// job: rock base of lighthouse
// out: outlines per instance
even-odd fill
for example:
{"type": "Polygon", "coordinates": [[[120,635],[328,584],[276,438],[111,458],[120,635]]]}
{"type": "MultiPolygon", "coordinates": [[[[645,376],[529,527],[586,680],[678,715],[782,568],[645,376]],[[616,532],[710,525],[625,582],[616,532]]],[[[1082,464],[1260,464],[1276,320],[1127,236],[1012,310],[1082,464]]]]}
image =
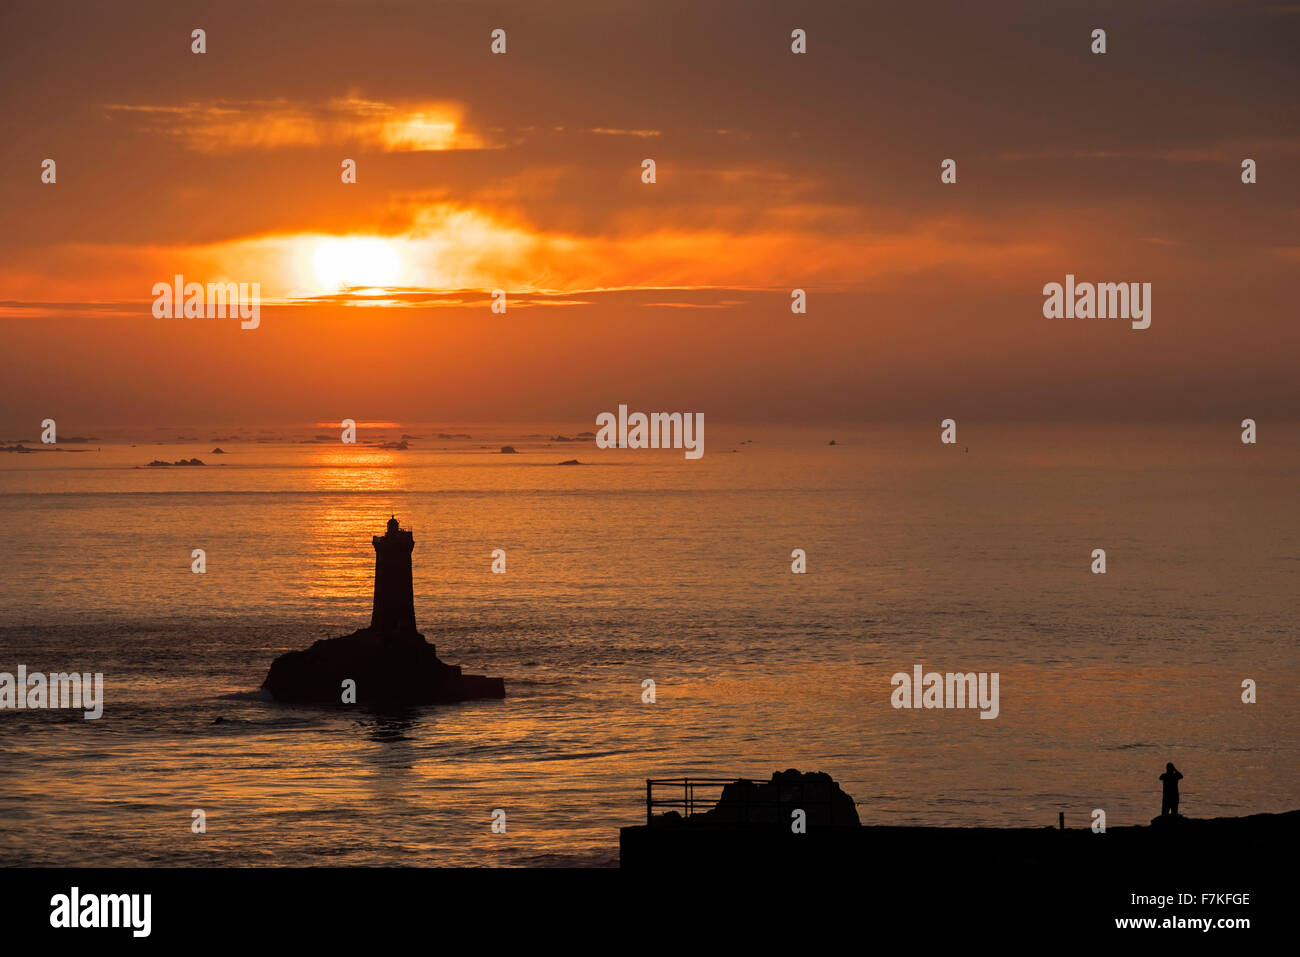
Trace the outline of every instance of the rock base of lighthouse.
{"type": "Polygon", "coordinates": [[[415,631],[382,631],[366,628],[346,636],[320,640],[306,650],[287,652],[273,661],[262,687],[278,701],[300,704],[343,704],[344,681],[355,681],[356,705],[381,708],[448,703],[477,699],[505,697],[504,678],[464,674],[459,666],[446,664],[437,658],[435,646],[415,631]]]}

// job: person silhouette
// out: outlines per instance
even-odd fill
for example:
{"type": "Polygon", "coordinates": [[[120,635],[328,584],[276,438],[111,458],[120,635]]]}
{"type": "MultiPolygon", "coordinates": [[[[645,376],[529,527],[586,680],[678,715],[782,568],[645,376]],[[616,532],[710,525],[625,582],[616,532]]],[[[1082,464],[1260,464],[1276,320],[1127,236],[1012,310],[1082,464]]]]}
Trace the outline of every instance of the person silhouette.
{"type": "Polygon", "coordinates": [[[1167,763],[1165,772],[1159,776],[1163,784],[1162,807],[1161,816],[1170,815],[1177,816],[1180,797],[1179,792],[1178,781],[1184,777],[1172,763],[1167,763]]]}

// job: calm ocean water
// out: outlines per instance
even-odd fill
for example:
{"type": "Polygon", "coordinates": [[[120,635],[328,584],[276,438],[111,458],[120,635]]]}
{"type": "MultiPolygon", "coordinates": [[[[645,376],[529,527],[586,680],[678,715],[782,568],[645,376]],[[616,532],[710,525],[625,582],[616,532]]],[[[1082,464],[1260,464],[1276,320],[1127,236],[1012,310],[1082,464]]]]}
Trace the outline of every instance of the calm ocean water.
{"type": "Polygon", "coordinates": [[[474,442],[419,442],[409,451],[250,441],[189,442],[90,445],[91,452],[0,455],[0,671],[103,671],[107,706],[99,722],[72,711],[0,711],[0,863],[70,865],[616,865],[618,826],[643,821],[644,778],[690,774],[763,776],[788,767],[829,771],[856,799],[865,824],[1052,825],[1059,809],[1078,827],[1103,807],[1111,825],[1143,823],[1159,811],[1159,774],[1168,760],[1183,770],[1183,812],[1197,817],[1300,808],[1296,627],[1300,578],[1300,431],[1276,429],[1248,448],[1229,421],[1221,428],[963,429],[959,447],[940,446],[937,429],[764,433],[709,428],[704,459],[688,463],[679,452],[603,451],[500,433],[524,454],[505,457],[474,442]],[[508,698],[383,715],[279,706],[255,693],[275,655],[368,624],[373,556],[370,541],[392,512],[415,533],[416,618],[445,661],[506,679],[508,698]],[[1002,714],[991,722],[970,711],[896,711],[889,706],[890,676],[920,663],[933,670],[999,671],[1002,714]],[[198,455],[209,468],[135,469],[135,465],[198,455]],[[1089,574],[1090,552],[1107,549],[1108,575],[1089,574]],[[490,574],[491,549],[507,550],[508,574],[490,574]],[[1242,679],[1258,681],[1259,704],[1240,703],[1242,679]],[[808,574],[791,574],[791,549],[807,550],[808,574]],[[207,574],[190,573],[191,549],[207,550],[207,574]],[[507,810],[507,834],[491,833],[493,809],[507,810]],[[192,809],[205,809],[207,834],[191,833],[192,809]],[[640,702],[644,678],[657,682],[657,704],[640,702]]]}

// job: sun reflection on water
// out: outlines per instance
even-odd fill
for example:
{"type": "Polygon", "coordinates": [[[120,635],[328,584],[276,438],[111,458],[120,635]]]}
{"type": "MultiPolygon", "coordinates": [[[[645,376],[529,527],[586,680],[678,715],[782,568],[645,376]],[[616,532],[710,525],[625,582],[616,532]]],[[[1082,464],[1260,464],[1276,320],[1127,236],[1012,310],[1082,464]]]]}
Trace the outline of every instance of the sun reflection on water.
{"type": "Polygon", "coordinates": [[[346,450],[336,449],[313,449],[308,462],[312,489],[319,491],[391,491],[406,488],[407,465],[392,450],[363,448],[346,450]]]}
{"type": "MultiPolygon", "coordinates": [[[[351,496],[326,498],[306,516],[301,531],[305,559],[300,586],[309,597],[338,602],[366,603],[371,597],[374,561],[369,542],[371,536],[383,533],[384,501],[376,502],[377,508],[359,507],[357,499],[351,496]]],[[[308,471],[311,489],[321,492],[349,492],[378,493],[380,500],[387,493],[408,491],[410,471],[395,452],[379,449],[317,449],[312,451],[308,471]]]]}

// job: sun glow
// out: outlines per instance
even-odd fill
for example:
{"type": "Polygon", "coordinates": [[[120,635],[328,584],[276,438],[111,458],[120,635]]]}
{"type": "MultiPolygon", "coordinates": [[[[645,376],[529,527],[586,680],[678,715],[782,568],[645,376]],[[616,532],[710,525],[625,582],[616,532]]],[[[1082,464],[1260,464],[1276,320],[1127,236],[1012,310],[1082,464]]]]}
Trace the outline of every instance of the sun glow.
{"type": "Polygon", "coordinates": [[[395,285],[401,269],[400,258],[393,244],[381,238],[332,238],[319,241],[314,251],[313,266],[315,276],[322,289],[332,292],[344,288],[385,288],[395,285]]]}

